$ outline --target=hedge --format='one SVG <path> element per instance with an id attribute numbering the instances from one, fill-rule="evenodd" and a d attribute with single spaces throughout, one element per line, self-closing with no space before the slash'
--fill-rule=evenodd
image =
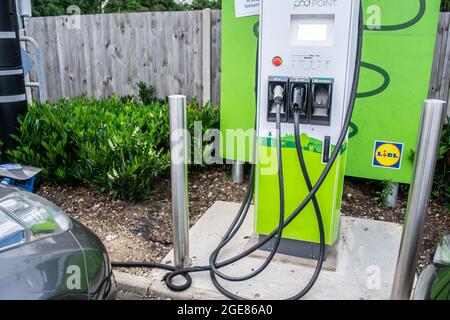
<path id="1" fill-rule="evenodd" d="M 135 201 L 147 199 L 151 196 L 155 179 L 166 172 L 170 166 L 168 108 L 165 103 L 154 101 L 148 105 L 130 100 L 113 97 L 105 100 L 96 100 L 83 96 L 70 100 L 63 99 L 53 104 L 33 104 L 26 115 L 19 120 L 20 126 L 19 133 L 15 138 L 20 146 L 16 149 L 8 152 L 8 161 L 36 166 L 44 169 L 39 176 L 41 181 L 48 184 L 81 184 L 90 186 L 103 193 L 108 193 L 117 198 Z M 188 109 L 190 123 L 201 118 L 208 124 L 204 129 L 217 128 L 219 124 L 219 110 L 210 104 L 202 108 L 193 100 Z"/>

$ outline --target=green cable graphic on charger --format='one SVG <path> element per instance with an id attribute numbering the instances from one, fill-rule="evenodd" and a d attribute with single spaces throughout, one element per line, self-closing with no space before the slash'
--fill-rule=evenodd
<path id="1" fill-rule="evenodd" d="M 381 32 L 389 32 L 403 30 L 415 25 L 423 18 L 426 12 L 426 0 L 419 0 L 419 10 L 416 16 L 412 19 L 404 23 L 399 24 L 395 25 L 375 26 L 365 25 L 364 28 L 365 31 Z M 380 74 L 383 78 L 383 84 L 379 87 L 371 91 L 360 93 L 358 93 L 357 98 L 366 98 L 374 96 L 379 94 L 386 90 L 389 86 L 391 79 L 389 74 L 386 70 L 379 66 L 365 62 L 361 62 L 361 68 L 365 68 Z M 358 126 L 354 123 L 352 121 L 350 125 L 351 131 L 348 138 L 353 138 L 358 134 L 359 130 Z"/>
<path id="2" fill-rule="evenodd" d="M 419 0 L 419 6 L 420 6 L 418 14 L 412 19 L 404 23 L 399 24 L 395 25 L 375 26 L 364 25 L 364 30 L 366 31 L 383 31 L 387 32 L 392 31 L 397 31 L 405 29 L 410 27 L 414 25 L 420 21 L 424 16 L 426 12 L 426 0 Z"/>
<path id="3" fill-rule="evenodd" d="M 386 90 L 389 86 L 390 82 L 390 76 L 388 72 L 384 69 L 376 65 L 364 62 L 361 62 L 361 67 L 364 68 L 371 70 L 379 74 L 383 77 L 383 81 L 382 85 L 375 89 L 370 91 L 359 93 L 357 94 L 357 98 L 365 98 L 374 96 L 379 94 Z M 358 127 L 355 123 L 351 122 L 350 125 L 351 130 L 349 134 L 349 138 L 353 138 L 354 137 L 359 133 L 359 129 Z"/>

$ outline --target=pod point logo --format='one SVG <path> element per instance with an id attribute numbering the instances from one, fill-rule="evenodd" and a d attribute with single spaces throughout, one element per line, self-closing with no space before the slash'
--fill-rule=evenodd
<path id="1" fill-rule="evenodd" d="M 375 145 L 375 149 L 373 162 L 373 166 L 378 167 L 385 168 L 400 169 L 401 167 L 402 154 L 404 145 L 400 143 L 385 142 L 381 141 L 376 141 Z"/>
<path id="2" fill-rule="evenodd" d="M 314 7 L 335 7 L 338 0 L 298 0 L 294 1 L 294 8 Z"/>

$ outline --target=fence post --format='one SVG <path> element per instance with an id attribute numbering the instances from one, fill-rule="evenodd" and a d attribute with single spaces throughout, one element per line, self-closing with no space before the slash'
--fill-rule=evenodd
<path id="1" fill-rule="evenodd" d="M 447 116 L 450 117 L 450 99 L 449 94 L 450 84 L 450 80 L 449 76 L 450 72 L 450 34 L 449 30 L 450 20 L 450 12 L 441 12 L 437 32 L 435 51 L 428 98 L 433 99 L 443 100 L 447 101 Z"/>
<path id="2" fill-rule="evenodd" d="M 187 158 L 189 150 L 187 140 L 187 131 L 186 96 L 174 95 L 169 97 L 170 127 L 171 170 L 172 198 L 173 230 L 174 262 L 176 267 L 181 269 L 189 266 L 189 219 L 188 196 Z"/>
<path id="3" fill-rule="evenodd" d="M 395 275 L 391 297 L 394 300 L 410 300 L 415 277 L 420 248 L 431 194 L 432 190 L 439 148 L 446 102 L 438 100 L 426 100 L 424 104 L 418 143 L 416 151 L 414 174 L 409 194 L 409 198 L 399 255 Z"/>
<path id="4" fill-rule="evenodd" d="M 211 101 L 211 9 L 204 9 L 202 12 L 202 103 L 203 105 L 210 101 Z"/>

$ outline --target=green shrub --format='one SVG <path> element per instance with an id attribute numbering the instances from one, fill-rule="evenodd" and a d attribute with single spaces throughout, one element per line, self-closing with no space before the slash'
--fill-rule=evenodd
<path id="1" fill-rule="evenodd" d="M 434 195 L 444 202 L 448 204 L 450 209 L 450 119 L 444 127 L 439 153 L 440 157 L 437 166 L 435 179 L 434 190 Z"/>
<path id="2" fill-rule="evenodd" d="M 71 5 L 77 5 L 81 10 L 81 14 L 90 14 L 107 13 L 130 12 L 157 11 L 169 11 L 192 10 L 201 10 L 206 8 L 217 9 L 221 9 L 221 0 L 193 0 L 192 3 L 184 4 L 180 4 L 173 0 L 111 0 L 107 1 L 93 0 L 32 0 L 33 16 L 54 16 L 67 14 L 67 8 Z M 102 4 L 105 6 L 102 11 Z"/>
<path id="3" fill-rule="evenodd" d="M 194 122 L 202 122 L 203 129 L 203 133 L 210 129 L 215 128 L 219 128 L 220 124 L 220 112 L 218 108 L 209 103 L 202 107 L 195 98 L 191 98 L 191 100 L 188 106 L 187 111 L 188 129 L 192 135 L 194 132 Z"/>
<path id="4" fill-rule="evenodd" d="M 138 82 L 137 84 L 139 93 L 139 98 L 141 102 L 145 105 L 147 105 L 151 104 L 156 101 L 155 92 L 154 87 L 146 84 L 147 83 L 142 82 Z"/>
<path id="5" fill-rule="evenodd" d="M 134 201 L 148 198 L 151 193 L 154 179 L 169 167 L 169 157 L 166 149 L 169 130 L 166 107 L 158 103 L 148 106 L 134 103 L 124 104 L 116 98 L 98 101 L 83 97 L 70 100 L 62 100 L 55 104 L 32 105 L 27 115 L 20 120 L 20 133 L 16 138 L 19 144 L 17 149 L 9 152 L 10 161 L 28 164 L 43 168 L 42 179 L 47 183 L 83 183 L 91 186 L 102 192 L 107 192 L 118 198 L 124 198 Z"/>
<path id="6" fill-rule="evenodd" d="M 202 10 L 206 8 L 215 9 L 216 9 L 220 10 L 222 7 L 222 0 L 193 0 L 191 4 L 190 5 L 189 4 L 187 9 L 198 10 Z"/>
<path id="7" fill-rule="evenodd" d="M 376 200 L 382 203 L 383 203 L 392 195 L 393 191 L 393 182 L 390 180 L 384 180 L 379 183 L 380 187 L 381 190 L 376 192 Z"/>
<path id="8" fill-rule="evenodd" d="M 193 163 L 192 167 L 196 169 L 203 169 L 207 166 L 204 164 L 195 164 L 195 154 L 196 146 L 201 146 L 202 153 L 209 146 L 203 142 L 203 137 L 207 133 L 209 129 L 219 129 L 220 125 L 220 112 L 218 108 L 209 103 L 208 103 L 203 107 L 200 106 L 198 102 L 195 98 L 191 98 L 191 102 L 188 104 L 187 111 L 187 116 L 188 130 L 191 136 L 192 142 L 191 155 L 191 159 Z M 201 141 L 200 142 L 195 134 L 195 123 L 197 122 L 201 123 L 203 136 Z M 212 144 L 216 141 L 213 141 L 209 144 Z"/>
<path id="9" fill-rule="evenodd" d="M 105 100 L 95 100 L 83 96 L 70 100 L 61 100 L 55 104 L 31 105 L 26 116 L 19 119 L 20 127 L 19 133 L 15 138 L 20 146 L 16 149 L 8 152 L 9 161 L 43 168 L 40 180 L 48 184 L 68 184 L 81 183 L 93 187 L 100 192 L 108 193 L 117 198 L 137 201 L 149 198 L 155 178 L 166 172 L 170 165 L 169 146 L 169 118 L 167 105 L 154 100 L 148 105 L 129 99 L 119 99 L 115 96 Z M 193 121 L 201 121 L 205 124 L 203 130 L 219 127 L 219 110 L 210 104 L 202 108 L 194 100 L 188 107 L 189 128 L 193 131 Z"/>
<path id="10" fill-rule="evenodd" d="M 441 7 L 441 11 L 446 12 L 450 11 L 450 0 L 442 0 Z"/>

